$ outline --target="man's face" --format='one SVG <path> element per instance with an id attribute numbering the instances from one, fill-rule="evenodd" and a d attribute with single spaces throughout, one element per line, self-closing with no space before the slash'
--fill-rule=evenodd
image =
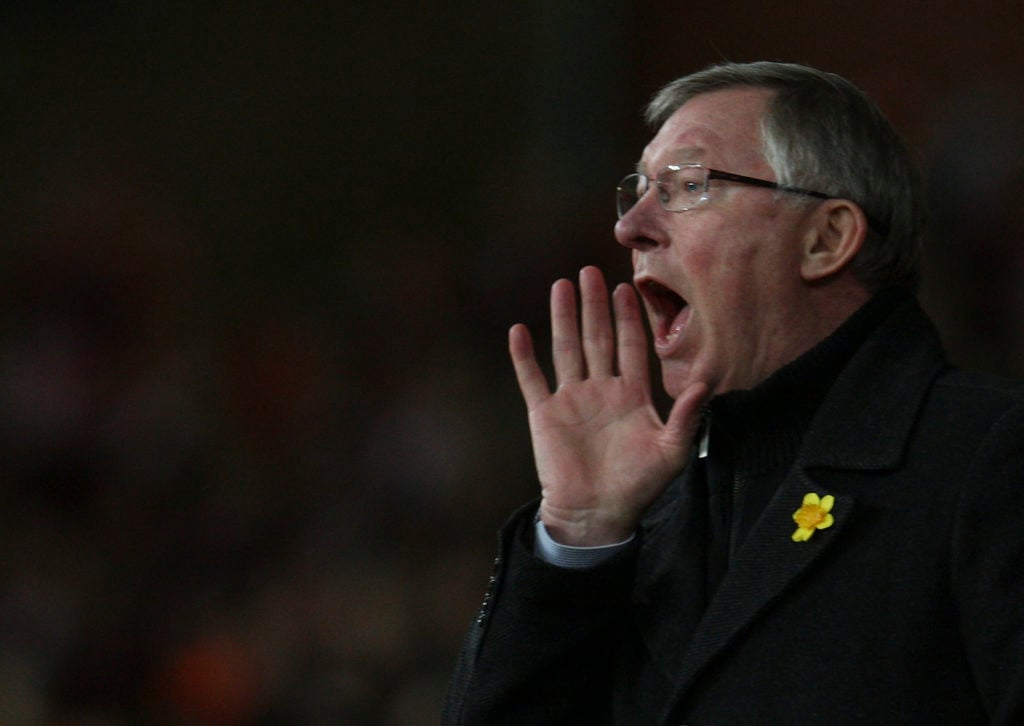
<path id="1" fill-rule="evenodd" d="M 693 381 L 704 381 L 714 393 L 752 387 L 808 348 L 808 324 L 800 310 L 805 287 L 800 276 L 801 241 L 809 209 L 781 198 L 772 190 L 712 179 L 709 200 L 685 212 L 668 212 L 661 207 L 655 193 L 647 193 L 615 226 L 617 241 L 633 250 L 634 283 L 647 308 L 666 391 L 675 398 Z M 652 177 L 671 163 L 698 162 L 711 168 L 775 181 L 775 176 L 761 152 L 760 119 L 771 92 L 744 88 L 718 91 L 694 97 L 670 117 L 644 151 L 638 171 Z"/>

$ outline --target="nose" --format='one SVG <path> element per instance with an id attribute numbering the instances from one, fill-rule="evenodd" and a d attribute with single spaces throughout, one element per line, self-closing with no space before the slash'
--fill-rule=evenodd
<path id="1" fill-rule="evenodd" d="M 614 232 L 617 242 L 627 248 L 638 251 L 649 250 L 659 244 L 653 235 L 656 235 L 654 221 L 663 211 L 657 200 L 657 194 L 646 193 L 615 223 Z"/>

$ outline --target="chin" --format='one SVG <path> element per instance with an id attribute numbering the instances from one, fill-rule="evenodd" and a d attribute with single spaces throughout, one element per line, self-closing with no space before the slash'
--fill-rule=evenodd
<path id="1" fill-rule="evenodd" d="M 662 361 L 662 386 L 667 395 L 674 399 L 678 398 L 692 383 L 701 382 L 706 385 L 712 396 L 718 395 L 728 389 L 723 380 L 722 376 L 706 369 L 698 370 L 691 364 L 685 364 Z"/>
<path id="2" fill-rule="evenodd" d="M 681 371 L 667 371 L 663 370 L 662 381 L 662 386 L 666 394 L 674 400 L 679 397 L 689 384 L 693 382 L 697 379 L 692 376 L 683 374 Z"/>

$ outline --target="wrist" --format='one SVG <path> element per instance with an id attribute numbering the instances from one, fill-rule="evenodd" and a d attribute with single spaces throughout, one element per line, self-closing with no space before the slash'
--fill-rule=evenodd
<path id="1" fill-rule="evenodd" d="M 632 538 L 639 523 L 637 518 L 604 516 L 594 512 L 553 512 L 542 503 L 538 511 L 537 520 L 542 523 L 550 538 L 557 544 L 572 547 L 601 547 L 620 544 Z"/>

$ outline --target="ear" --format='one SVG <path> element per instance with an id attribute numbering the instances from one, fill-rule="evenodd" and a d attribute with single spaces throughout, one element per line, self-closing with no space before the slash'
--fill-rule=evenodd
<path id="1" fill-rule="evenodd" d="M 808 282 L 817 281 L 837 274 L 849 265 L 862 247 L 868 231 L 868 222 L 862 209 L 853 201 L 842 199 L 830 199 L 822 202 L 808 219 L 808 226 L 803 239 L 803 252 L 801 262 L 801 277 Z"/>

